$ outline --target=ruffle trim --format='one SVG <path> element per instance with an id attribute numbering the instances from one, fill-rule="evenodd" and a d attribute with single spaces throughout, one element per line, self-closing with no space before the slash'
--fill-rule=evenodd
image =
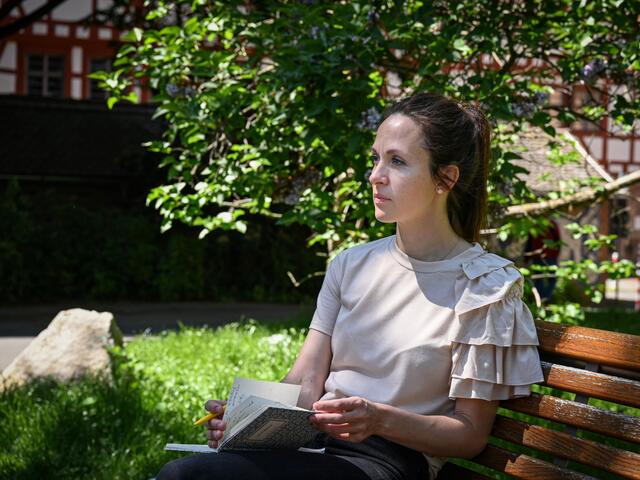
<path id="1" fill-rule="evenodd" d="M 456 286 L 456 293 L 459 299 L 454 309 L 457 315 L 461 315 L 470 311 L 498 301 L 510 294 L 516 295 L 522 291 L 522 277 L 511 261 L 493 254 L 485 253 L 462 265 L 466 278 Z"/>
<path id="2" fill-rule="evenodd" d="M 462 344 L 453 344 L 453 362 L 449 398 L 462 398 L 481 399 L 490 401 L 497 400 L 503 400 L 530 395 L 530 384 L 542 382 L 544 379 L 536 346 L 513 346 L 508 348 L 491 345 L 484 345 L 478 346 Z"/>
<path id="3" fill-rule="evenodd" d="M 522 301 L 520 297 L 520 284 L 515 284 L 506 298 L 487 305 L 483 305 L 477 308 L 456 316 L 452 327 L 449 333 L 449 341 L 474 345 L 482 345 L 487 344 L 505 347 L 513 345 L 532 345 L 536 346 L 539 344 L 536 330 L 532 315 L 527 306 Z"/>
<path id="4" fill-rule="evenodd" d="M 522 346 L 500 347 L 493 345 L 473 345 L 454 343 L 452 347 L 452 364 L 451 377 L 462 380 L 468 379 L 507 385 L 527 385 L 543 381 L 542 371 L 536 346 Z"/>
<path id="5" fill-rule="evenodd" d="M 453 400 L 460 398 L 478 399 L 490 401 L 500 400 L 504 400 L 521 397 L 529 396 L 531 392 L 529 385 L 500 385 L 474 380 L 468 380 L 452 379 L 451 386 L 449 394 L 449 398 Z"/>
<path id="6" fill-rule="evenodd" d="M 530 384 L 541 382 L 543 378 L 537 347 L 539 343 L 532 315 L 521 299 L 523 278 L 511 261 L 485 252 L 462 266 L 465 276 L 455 287 L 459 299 L 454 309 L 456 316 L 449 334 L 452 350 L 452 365 L 449 398 L 475 398 L 487 400 L 501 400 L 530 395 Z"/>
<path id="7" fill-rule="evenodd" d="M 491 272 L 513 264 L 512 261 L 491 253 L 485 252 L 462 265 L 463 270 L 468 278 L 472 280 Z"/>

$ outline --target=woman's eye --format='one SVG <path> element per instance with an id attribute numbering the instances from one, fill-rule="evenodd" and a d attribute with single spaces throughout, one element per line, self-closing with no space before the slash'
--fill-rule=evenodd
<path id="1" fill-rule="evenodd" d="M 403 165 L 406 163 L 403 160 L 398 157 L 393 157 L 391 162 L 397 165 Z"/>
<path id="2" fill-rule="evenodd" d="M 379 158 L 376 156 L 371 156 L 370 159 L 373 164 L 375 164 L 378 162 Z"/>

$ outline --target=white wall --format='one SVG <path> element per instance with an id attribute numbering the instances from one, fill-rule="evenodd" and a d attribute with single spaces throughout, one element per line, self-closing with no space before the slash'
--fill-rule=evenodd
<path id="1" fill-rule="evenodd" d="M 72 22 L 77 21 L 87 16 L 92 13 L 92 0 L 66 0 L 52 11 L 52 19 L 61 21 Z"/>

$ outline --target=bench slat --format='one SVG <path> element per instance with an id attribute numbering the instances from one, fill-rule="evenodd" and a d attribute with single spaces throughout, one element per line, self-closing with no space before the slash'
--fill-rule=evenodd
<path id="1" fill-rule="evenodd" d="M 593 478 L 589 476 L 569 470 L 535 458 L 522 454 L 517 454 L 493 445 L 488 445 L 479 455 L 473 458 L 473 461 L 480 464 L 508 474 L 520 479 L 543 480 L 555 480 L 559 479 L 568 480 L 589 480 Z"/>
<path id="2" fill-rule="evenodd" d="M 541 350 L 587 361 L 636 371 L 640 371 L 640 336 L 606 331 L 584 327 L 563 325 L 537 320 L 535 320 Z"/>
<path id="3" fill-rule="evenodd" d="M 615 402 L 640 408 L 640 382 L 589 371 L 543 361 L 541 363 L 546 385 L 552 387 L 601 399 Z"/>
<path id="4" fill-rule="evenodd" d="M 500 402 L 501 406 L 507 409 L 527 414 L 562 423 L 634 443 L 640 443 L 640 417 L 635 417 L 614 412 L 601 410 L 595 407 L 567 400 L 560 399 L 549 395 L 540 395 L 535 393 L 528 397 Z"/>
<path id="5" fill-rule="evenodd" d="M 563 458 L 576 461 L 593 467 L 602 469 L 629 479 L 640 480 L 640 455 L 635 453 L 600 444 L 596 442 L 574 437 L 566 433 L 552 430 L 540 426 L 530 425 L 507 417 L 497 416 L 492 435 L 511 442 L 529 447 Z"/>

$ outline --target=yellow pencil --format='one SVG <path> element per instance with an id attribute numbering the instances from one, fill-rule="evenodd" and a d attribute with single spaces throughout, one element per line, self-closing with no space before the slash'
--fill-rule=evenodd
<path id="1" fill-rule="evenodd" d="M 209 413 L 196 421 L 193 426 L 198 426 L 203 424 L 208 421 L 217 417 L 221 414 L 218 413 Z M 222 412 L 224 412 L 226 408 L 226 405 L 222 405 Z"/>

